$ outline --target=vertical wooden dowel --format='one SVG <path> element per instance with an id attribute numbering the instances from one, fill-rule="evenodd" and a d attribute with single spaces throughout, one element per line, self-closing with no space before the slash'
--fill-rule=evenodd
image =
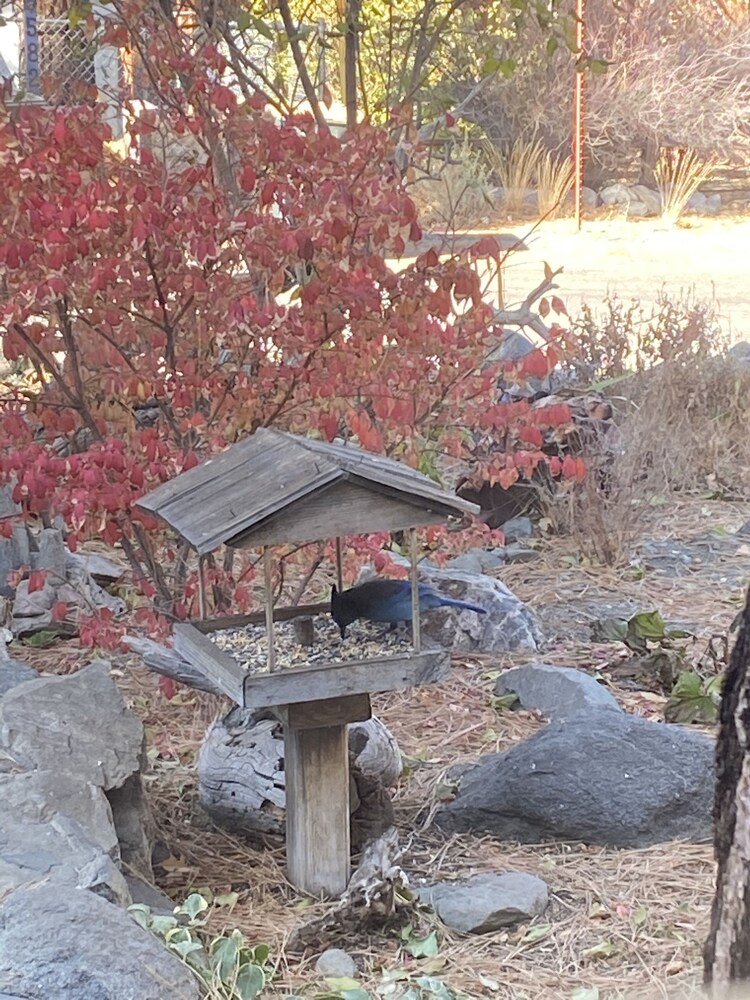
<path id="1" fill-rule="evenodd" d="M 201 619 L 205 621 L 208 617 L 207 610 L 206 596 L 205 575 L 205 556 L 200 556 L 198 562 L 198 588 L 199 610 Z"/>
<path id="2" fill-rule="evenodd" d="M 419 590 L 418 558 L 416 530 L 412 527 L 409 531 L 409 536 L 411 571 L 412 615 L 412 632 L 414 649 L 418 653 L 421 649 L 421 638 Z"/>
<path id="3" fill-rule="evenodd" d="M 272 572 L 271 551 L 270 546 L 264 546 L 263 551 L 264 579 L 265 583 L 265 609 L 267 641 L 268 672 L 274 672 L 276 668 L 274 641 L 273 608 Z"/>
<path id="4" fill-rule="evenodd" d="M 336 557 L 336 566 L 337 588 L 340 593 L 343 589 L 343 579 L 342 556 L 342 545 L 340 537 L 336 537 L 335 541 Z"/>

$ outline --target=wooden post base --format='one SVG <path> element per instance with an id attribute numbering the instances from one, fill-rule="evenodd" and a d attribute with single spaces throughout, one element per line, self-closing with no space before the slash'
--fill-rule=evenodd
<path id="1" fill-rule="evenodd" d="M 312 895 L 339 896 L 345 891 L 350 875 L 350 824 L 348 738 L 346 725 L 336 725 L 323 728 L 307 729 L 285 728 L 286 818 L 287 861 L 289 879 L 296 888 Z"/>
<path id="2" fill-rule="evenodd" d="M 350 877 L 350 785 L 347 723 L 371 718 L 370 696 L 365 694 L 289 705 L 283 714 L 285 726 L 286 826 L 288 876 L 292 884 L 301 891 L 317 896 L 338 897 L 345 891 Z"/>

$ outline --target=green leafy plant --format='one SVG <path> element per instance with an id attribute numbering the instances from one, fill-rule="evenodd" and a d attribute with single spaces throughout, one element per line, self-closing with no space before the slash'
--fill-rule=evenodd
<path id="1" fill-rule="evenodd" d="M 153 914 L 149 906 L 140 903 L 132 904 L 128 909 L 135 921 L 162 939 L 167 947 L 185 963 L 208 992 L 209 1000 L 254 1000 L 263 990 L 267 981 L 268 946 L 262 944 L 251 946 L 238 929 L 210 938 L 205 931 L 206 921 L 211 904 L 206 896 L 199 893 L 193 893 L 170 915 Z M 220 897 L 213 901 L 216 905 Z"/>
<path id="2" fill-rule="evenodd" d="M 695 723 L 711 723 L 717 721 L 724 675 L 719 673 L 708 679 L 704 678 L 695 670 L 684 670 L 678 676 L 665 709 L 665 718 L 668 722 L 688 724 Z"/>

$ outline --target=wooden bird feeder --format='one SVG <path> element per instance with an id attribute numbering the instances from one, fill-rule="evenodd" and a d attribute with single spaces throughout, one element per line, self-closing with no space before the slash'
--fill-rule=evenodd
<path id="1" fill-rule="evenodd" d="M 450 655 L 443 649 L 422 649 L 419 625 L 415 528 L 478 512 L 477 506 L 444 491 L 426 477 L 393 460 L 374 455 L 354 446 L 319 441 L 263 429 L 202 464 L 181 474 L 143 497 L 137 505 L 165 521 L 203 557 L 221 545 L 262 549 L 265 580 L 265 611 L 259 614 L 206 619 L 205 598 L 201 602 L 202 620 L 174 626 L 174 649 L 241 707 L 271 708 L 284 725 L 288 876 L 296 887 L 311 894 L 341 895 L 350 876 L 348 723 L 371 718 L 370 694 L 440 681 L 450 669 Z M 329 612 L 329 603 L 275 609 L 272 594 L 272 546 L 336 538 L 338 586 L 342 585 L 341 540 L 344 536 L 397 530 L 410 531 L 413 616 L 413 650 L 397 654 L 284 668 L 274 653 L 274 622 Z M 266 622 L 268 673 L 252 674 L 208 637 L 215 630 Z"/>

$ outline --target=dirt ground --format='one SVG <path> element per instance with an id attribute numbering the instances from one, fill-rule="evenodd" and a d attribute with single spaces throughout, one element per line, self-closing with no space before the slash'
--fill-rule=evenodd
<path id="1" fill-rule="evenodd" d="M 623 300 L 639 299 L 643 303 L 653 303 L 662 289 L 675 296 L 682 293 L 715 303 L 723 326 L 733 342 L 750 338 L 750 297 L 747 284 L 748 262 L 750 258 L 750 220 L 724 217 L 710 218 L 691 216 L 672 228 L 655 219 L 627 220 L 621 217 L 584 220 L 581 232 L 577 233 L 571 218 L 544 222 L 529 236 L 529 224 L 498 225 L 499 231 L 515 233 L 529 244 L 529 252 L 520 252 L 509 259 L 505 276 L 506 305 L 522 297 L 541 280 L 544 260 L 554 269 L 564 266 L 559 293 L 571 314 L 577 312 L 583 302 L 595 307 L 614 291 Z"/>

